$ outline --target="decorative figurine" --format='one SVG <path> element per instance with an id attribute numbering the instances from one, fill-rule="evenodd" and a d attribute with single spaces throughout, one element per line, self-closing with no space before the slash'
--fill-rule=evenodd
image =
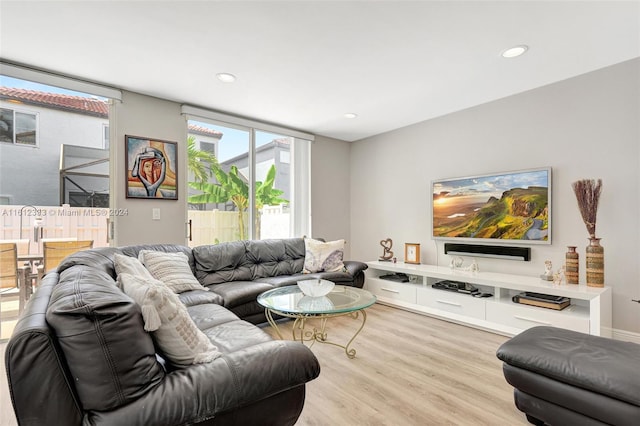
<path id="1" fill-rule="evenodd" d="M 449 265 L 452 270 L 459 269 L 461 269 L 463 266 L 464 260 L 461 258 L 463 257 L 453 257 L 450 262 L 450 265 Z"/>
<path id="2" fill-rule="evenodd" d="M 383 248 L 383 255 L 379 257 L 380 262 L 381 261 L 390 261 L 393 257 L 393 251 L 391 251 L 391 250 L 393 243 L 391 239 L 387 238 L 386 240 L 382 240 L 381 239 L 380 244 Z"/>
<path id="3" fill-rule="evenodd" d="M 554 275 L 552 271 L 553 270 L 552 263 L 550 260 L 546 260 L 545 263 L 545 273 L 541 275 L 540 276 L 541 279 L 548 281 L 554 281 Z"/>
<path id="4" fill-rule="evenodd" d="M 474 274 L 478 273 L 479 271 L 479 266 L 475 258 L 474 258 L 469 268 L 470 271 Z"/>
<path id="5" fill-rule="evenodd" d="M 563 264 L 563 268 L 558 269 L 557 273 L 553 275 L 553 283 L 556 284 L 563 284 L 565 280 L 565 267 Z"/>

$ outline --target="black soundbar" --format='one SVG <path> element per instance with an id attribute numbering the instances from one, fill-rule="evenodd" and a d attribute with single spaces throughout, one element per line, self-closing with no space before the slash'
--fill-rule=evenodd
<path id="1" fill-rule="evenodd" d="M 530 247 L 499 246 L 449 243 L 444 243 L 444 253 L 452 255 L 472 256 L 497 258 L 515 260 L 530 261 Z"/>

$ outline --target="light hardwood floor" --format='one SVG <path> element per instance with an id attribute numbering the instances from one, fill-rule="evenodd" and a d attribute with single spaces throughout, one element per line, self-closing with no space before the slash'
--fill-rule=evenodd
<path id="1" fill-rule="evenodd" d="M 523 415 L 514 406 L 511 386 L 503 379 L 501 363 L 495 356 L 496 348 L 508 338 L 482 331 L 382 305 L 376 304 L 367 310 L 367 323 L 352 345 L 358 351 L 355 359 L 349 359 L 341 348 L 330 345 L 316 343 L 312 348 L 321 365 L 321 376 L 308 384 L 305 406 L 297 426 L 420 425 L 510 425 L 528 425 Z M 329 339 L 341 342 L 349 341 L 360 321 L 346 317 L 332 318 L 328 324 Z M 0 380 L 2 409 L 0 416 L 0 426 L 15 426 L 15 419 L 10 415 L 11 409 L 4 371 Z M 292 321 L 279 324 L 286 337 L 290 336 Z M 1 344 L 2 364 L 6 344 Z M 268 326 L 263 329 L 274 336 L 273 332 Z"/>
<path id="2" fill-rule="evenodd" d="M 359 425 L 527 425 L 524 415 L 515 408 L 512 388 L 502 376 L 502 364 L 494 354 L 506 337 L 378 304 L 367 310 L 366 326 L 351 346 L 357 351 L 356 358 L 349 359 L 341 348 L 317 343 L 312 348 L 321 365 L 321 373 L 318 379 L 308 383 L 305 407 L 298 422 L 299 426 Z M 352 336 L 359 321 L 347 317 L 331 318 L 328 328 L 329 337 L 345 343 Z M 279 325 L 290 333 L 292 322 Z"/>

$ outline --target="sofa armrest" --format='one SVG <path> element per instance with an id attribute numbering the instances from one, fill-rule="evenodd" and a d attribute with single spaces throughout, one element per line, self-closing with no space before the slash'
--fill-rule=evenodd
<path id="1" fill-rule="evenodd" d="M 302 385 L 316 378 L 320 372 L 320 367 L 316 358 L 308 348 L 298 342 L 274 340 L 249 347 L 223 356 L 210 363 L 190 366 L 167 374 L 163 382 L 132 403 L 109 412 L 91 412 L 87 423 L 95 425 L 107 424 L 151 425 L 156 424 L 174 425 L 198 423 Z"/>
<path id="2" fill-rule="evenodd" d="M 343 264 L 344 264 L 347 271 L 349 273 L 353 276 L 355 276 L 359 273 L 367 269 L 369 267 L 366 263 L 358 261 L 344 261 Z"/>

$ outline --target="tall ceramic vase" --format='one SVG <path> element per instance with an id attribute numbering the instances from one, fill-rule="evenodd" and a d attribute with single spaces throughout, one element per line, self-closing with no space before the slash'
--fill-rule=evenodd
<path id="1" fill-rule="evenodd" d="M 565 274 L 566 280 L 568 284 L 579 284 L 579 255 L 576 250 L 577 246 L 568 246 L 568 251 L 566 254 L 566 265 Z"/>
<path id="2" fill-rule="evenodd" d="M 587 286 L 594 287 L 604 287 L 604 249 L 600 244 L 600 238 L 589 238 L 589 244 L 586 248 L 586 276 Z"/>

